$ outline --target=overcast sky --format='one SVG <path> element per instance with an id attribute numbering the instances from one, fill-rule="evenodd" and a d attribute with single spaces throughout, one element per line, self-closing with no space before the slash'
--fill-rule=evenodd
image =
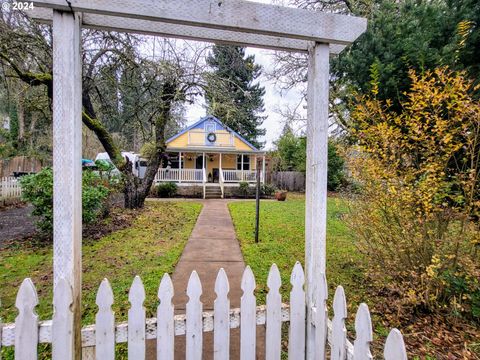
<path id="1" fill-rule="evenodd" d="M 262 75 L 259 79 L 260 84 L 265 87 L 266 93 L 264 97 L 265 107 L 265 114 L 267 118 L 262 126 L 266 129 L 266 136 L 260 141 L 266 141 L 265 149 L 271 149 L 273 141 L 277 139 L 283 129 L 284 121 L 280 115 L 276 111 L 281 107 L 287 105 L 296 106 L 301 99 L 300 91 L 296 89 L 281 93 L 275 86 L 273 82 L 268 80 Z M 272 70 L 272 57 L 273 51 L 251 48 L 247 48 L 247 55 L 251 54 L 255 55 L 255 62 L 261 65 L 264 69 L 264 73 Z M 195 122 L 201 117 L 206 115 L 206 111 L 203 103 L 203 99 L 198 98 L 196 104 L 187 107 L 187 118 L 188 124 Z M 257 2 L 270 3 L 272 0 L 254 0 Z"/>
<path id="2" fill-rule="evenodd" d="M 296 106 L 301 98 L 300 92 L 295 89 L 285 92 L 280 92 L 272 81 L 267 80 L 263 74 L 259 79 L 260 84 L 265 87 L 266 93 L 264 97 L 265 107 L 265 114 L 267 117 L 262 127 L 266 129 L 266 136 L 260 141 L 266 141 L 265 149 L 271 149 L 273 141 L 277 139 L 283 129 L 284 121 L 281 116 L 277 111 L 280 107 L 287 105 Z M 265 72 L 271 70 L 272 66 L 272 59 L 271 57 L 272 51 L 259 49 L 247 48 L 247 55 L 251 54 L 255 55 L 255 61 L 263 67 Z M 197 104 L 187 106 L 187 118 L 188 124 L 195 122 L 201 117 L 206 115 L 206 110 L 202 98 L 197 98 Z"/>

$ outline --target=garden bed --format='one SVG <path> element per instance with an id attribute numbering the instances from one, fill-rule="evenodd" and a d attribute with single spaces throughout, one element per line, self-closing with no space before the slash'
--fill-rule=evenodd
<path id="1" fill-rule="evenodd" d="M 383 288 L 374 288 L 362 269 L 362 259 L 355 245 L 355 241 L 343 219 L 348 209 L 347 202 L 338 196 L 328 198 L 327 219 L 327 279 L 329 287 L 330 308 L 336 286 L 343 285 L 347 296 L 348 318 L 347 324 L 353 324 L 356 310 L 360 302 L 366 302 L 372 313 L 375 335 L 373 346 L 379 349 L 387 334 L 387 329 L 397 327 L 402 331 L 410 358 L 423 359 L 473 359 L 480 358 L 480 330 L 479 325 L 448 313 L 404 313 L 395 306 L 398 294 Z M 270 264 L 276 263 L 282 275 L 282 296 L 288 300 L 290 288 L 290 280 L 288 275 L 297 260 L 304 264 L 305 201 L 303 195 L 289 193 L 286 202 L 262 202 L 261 209 L 259 245 L 254 243 L 255 202 L 247 201 L 238 201 L 228 204 L 246 263 L 251 266 L 256 277 L 259 301 L 264 301 L 267 291 L 266 281 Z M 352 339 L 355 333 L 353 328 L 348 328 L 348 334 Z"/>

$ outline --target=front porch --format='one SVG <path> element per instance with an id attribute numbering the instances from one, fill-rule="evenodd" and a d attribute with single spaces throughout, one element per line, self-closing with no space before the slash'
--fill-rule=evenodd
<path id="1" fill-rule="evenodd" d="M 240 182 L 255 183 L 257 180 L 257 173 L 260 178 L 260 182 L 264 184 L 265 162 L 265 157 L 264 153 L 211 152 L 190 152 L 178 151 L 178 152 L 168 152 L 168 158 L 158 170 L 154 181 L 155 185 L 164 182 L 175 182 L 181 186 L 198 185 L 203 186 L 203 197 L 205 197 L 206 189 L 207 185 L 218 184 L 221 190 L 221 197 L 224 198 L 224 190 L 225 186 L 239 186 Z"/>

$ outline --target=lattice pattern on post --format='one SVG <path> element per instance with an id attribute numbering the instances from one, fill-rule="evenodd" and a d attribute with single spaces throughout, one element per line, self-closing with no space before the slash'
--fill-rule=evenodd
<path id="1" fill-rule="evenodd" d="M 85 326 L 82 331 L 82 345 L 85 349 L 94 347 L 96 359 L 115 359 L 115 343 L 128 343 L 129 359 L 144 358 L 146 340 L 157 339 L 157 359 L 174 359 L 174 336 L 187 335 L 187 360 L 201 359 L 203 347 L 202 336 L 204 332 L 214 332 L 214 353 L 217 360 L 229 358 L 229 329 L 241 328 L 240 359 L 254 359 L 256 355 L 256 326 L 266 325 L 265 359 L 280 359 L 282 353 L 281 342 L 281 323 L 289 322 L 288 349 L 289 359 L 301 359 L 305 357 L 305 292 L 303 288 L 305 279 L 302 267 L 297 261 L 291 274 L 290 305 L 283 304 L 279 290 L 281 285 L 280 273 L 276 265 L 272 265 L 267 282 L 269 289 L 266 306 L 256 306 L 255 287 L 255 278 L 250 267 L 246 267 L 242 280 L 241 309 L 230 309 L 228 277 L 223 269 L 219 270 L 215 286 L 216 298 L 213 312 L 203 312 L 201 303 L 202 285 L 196 271 L 192 272 L 187 289 L 188 300 L 186 315 L 175 315 L 172 300 L 174 294 L 172 281 L 166 273 L 159 284 L 157 318 L 146 319 L 143 304 L 145 300 L 145 291 L 140 277 L 135 277 L 129 292 L 130 307 L 127 322 L 115 323 L 115 315 L 112 309 L 114 298 L 110 284 L 106 278 L 100 284 L 96 299 L 98 309 L 95 325 Z M 70 307 L 72 292 L 68 282 L 60 280 L 56 289 L 55 310 L 53 321 L 39 322 L 34 308 L 38 305 L 37 293 L 31 280 L 26 278 L 20 287 L 17 297 L 16 306 L 19 311 L 15 324 L 4 324 L 0 332 L 0 346 L 15 346 L 16 359 L 37 359 L 37 343 L 51 343 L 54 337 L 62 336 L 68 342 L 68 334 L 62 334 L 60 330 L 66 326 L 62 319 L 71 319 L 72 315 Z M 353 345 L 348 341 L 345 328 L 346 302 L 344 290 L 340 285 L 336 290 L 333 303 L 334 316 L 332 321 L 328 320 L 325 309 L 317 305 L 316 314 L 325 314 L 325 316 L 316 316 L 315 327 L 328 329 L 328 342 L 332 359 L 371 360 L 370 343 L 372 339 L 372 326 L 367 305 L 361 304 L 358 309 L 355 322 L 356 338 Z M 397 329 L 393 329 L 386 341 L 384 353 L 385 360 L 407 360 L 403 337 Z M 54 348 L 54 359 L 62 359 L 62 348 Z M 327 285 L 325 280 L 319 286 L 319 294 L 326 294 Z"/>

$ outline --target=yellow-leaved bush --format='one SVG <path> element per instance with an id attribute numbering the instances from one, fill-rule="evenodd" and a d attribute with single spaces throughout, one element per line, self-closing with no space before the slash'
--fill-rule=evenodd
<path id="1" fill-rule="evenodd" d="M 375 91 L 360 98 L 352 115 L 358 146 L 350 150 L 348 167 L 352 177 L 359 184 L 360 190 L 352 204 L 348 220 L 361 251 L 365 256 L 371 279 L 379 285 L 399 294 L 399 305 L 420 310 L 445 309 L 480 320 L 480 234 L 479 230 L 480 188 L 479 177 L 480 163 L 480 102 L 473 97 L 473 83 L 466 78 L 464 73 L 442 68 L 419 76 L 412 71 L 410 75 L 412 84 L 401 105 L 401 111 L 393 110 L 389 101 L 376 100 Z"/>

